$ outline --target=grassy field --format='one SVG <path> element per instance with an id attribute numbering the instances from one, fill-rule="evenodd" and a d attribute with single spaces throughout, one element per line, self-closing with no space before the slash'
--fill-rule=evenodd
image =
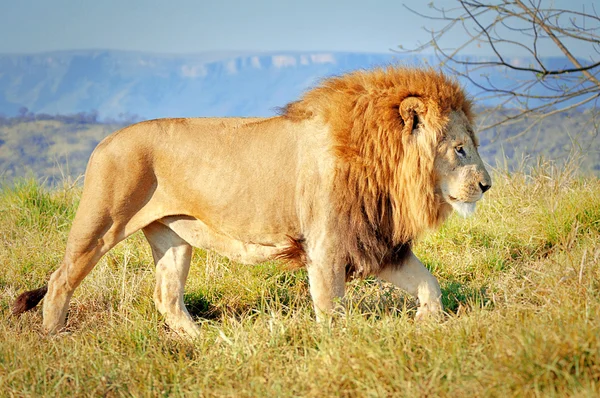
<path id="1" fill-rule="evenodd" d="M 154 274 L 150 250 L 142 235 L 136 234 L 109 253 L 83 282 L 71 303 L 67 332 L 51 338 L 41 332 L 41 313 L 38 309 L 19 318 L 10 316 L 10 305 L 19 292 L 43 285 L 60 261 L 80 190 L 70 186 L 48 192 L 32 181 L 22 181 L 0 194 L 0 312 L 0 396 L 423 396 L 600 396 L 600 179 L 577 177 L 572 166 L 558 168 L 544 163 L 527 174 L 495 172 L 493 187 L 472 219 L 451 218 L 440 230 L 423 238 L 415 248 L 418 255 L 440 280 L 447 316 L 440 322 L 414 323 L 415 301 L 392 287 L 374 280 L 354 281 L 348 285 L 348 314 L 337 317 L 330 327 L 315 324 L 304 270 L 289 272 L 275 262 L 252 267 L 239 265 L 217 255 L 196 249 L 185 301 L 202 326 L 203 336 L 193 342 L 180 337 L 167 328 L 152 305 Z"/>

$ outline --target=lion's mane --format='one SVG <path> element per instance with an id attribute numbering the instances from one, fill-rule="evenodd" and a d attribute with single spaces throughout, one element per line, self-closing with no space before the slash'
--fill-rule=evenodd
<path id="1" fill-rule="evenodd" d="M 471 103 L 457 82 L 432 69 L 390 67 L 367 71 L 357 71 L 343 76 L 326 79 L 317 87 L 309 91 L 298 101 L 290 103 L 282 109 L 282 115 L 291 120 L 298 121 L 319 116 L 331 129 L 337 163 L 332 196 L 337 214 L 337 231 L 347 257 L 347 273 L 359 276 L 374 275 L 384 263 L 397 262 L 407 253 L 412 241 L 424 231 L 439 225 L 449 215 L 449 206 L 445 206 L 435 190 L 437 177 L 434 168 L 435 153 L 438 142 L 442 139 L 450 110 L 461 110 L 472 121 Z M 399 112 L 400 102 L 409 97 L 417 97 L 424 103 L 426 111 L 422 121 L 435 134 L 412 134 L 412 126 L 406 126 Z"/>

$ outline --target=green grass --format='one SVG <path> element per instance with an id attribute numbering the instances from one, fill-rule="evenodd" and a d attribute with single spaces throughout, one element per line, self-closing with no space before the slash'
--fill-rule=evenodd
<path id="1" fill-rule="evenodd" d="M 253 267 L 240 265 L 212 253 L 195 250 L 185 300 L 202 328 L 202 337 L 190 342 L 167 329 L 152 303 L 154 273 L 150 250 L 141 233 L 133 236 L 109 253 L 83 282 L 71 303 L 67 332 L 51 338 L 41 332 L 41 313 L 38 309 L 19 318 L 10 317 L 10 305 L 19 292 L 43 285 L 60 261 L 80 190 L 69 185 L 49 192 L 33 181 L 22 181 L 0 193 L 0 312 L 0 391 L 7 396 L 467 396 L 596 396 L 600 395 L 600 181 L 593 177 L 579 178 L 573 170 L 543 163 L 529 173 L 495 173 L 494 186 L 471 219 L 451 217 L 441 229 L 426 236 L 416 246 L 415 252 L 440 280 L 447 316 L 440 322 L 414 323 L 415 301 L 395 288 L 372 279 L 348 283 L 348 311 L 329 327 L 315 324 L 305 271 L 288 272 L 279 263 L 266 263 Z"/>

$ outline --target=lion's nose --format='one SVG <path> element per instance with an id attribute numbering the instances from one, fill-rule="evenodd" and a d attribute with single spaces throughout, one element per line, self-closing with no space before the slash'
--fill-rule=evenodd
<path id="1" fill-rule="evenodd" d="M 491 185 L 485 185 L 481 183 L 479 183 L 479 185 L 482 191 L 482 193 L 484 193 L 490 189 L 491 187 Z"/>

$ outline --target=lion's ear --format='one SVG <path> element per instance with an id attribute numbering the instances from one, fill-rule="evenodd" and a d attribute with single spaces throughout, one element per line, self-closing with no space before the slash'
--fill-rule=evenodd
<path id="1" fill-rule="evenodd" d="M 420 121 L 422 121 L 425 115 L 426 108 L 422 100 L 416 97 L 406 97 L 401 103 L 399 107 L 399 113 L 403 120 L 405 126 L 410 126 L 410 132 L 414 131 L 418 126 Z"/>

